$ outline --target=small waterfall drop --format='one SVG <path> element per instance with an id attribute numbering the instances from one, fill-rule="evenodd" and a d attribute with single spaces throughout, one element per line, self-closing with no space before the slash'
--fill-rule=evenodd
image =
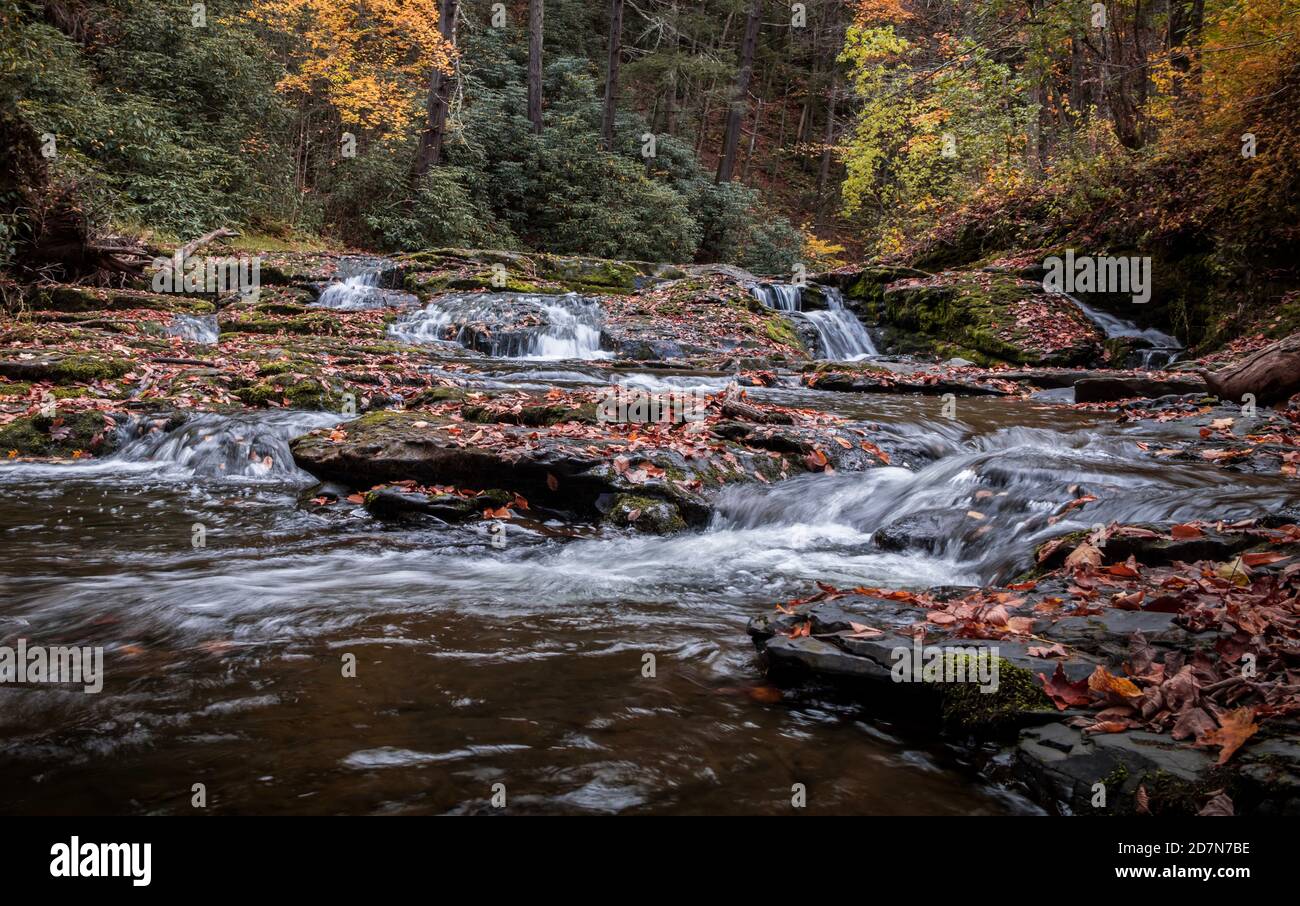
<path id="1" fill-rule="evenodd" d="M 358 264 L 346 261 L 340 268 L 340 275 L 347 274 L 344 279 L 326 286 L 312 306 L 342 311 L 357 311 L 390 308 L 412 308 L 418 306 L 418 297 L 412 294 L 382 287 L 385 268 L 384 261 L 367 260 Z"/>
<path id="2" fill-rule="evenodd" d="M 749 292 L 767 308 L 800 317 L 813 328 L 817 336 L 818 358 L 834 361 L 855 361 L 879 354 L 867 330 L 852 312 L 844 305 L 842 293 L 836 287 L 820 287 L 827 301 L 828 309 L 804 311 L 802 305 L 802 289 L 799 285 L 762 283 L 749 286 Z"/>
<path id="3" fill-rule="evenodd" d="M 216 315 L 196 315 L 176 314 L 165 328 L 168 337 L 177 337 L 187 342 L 199 344 L 211 345 L 219 343 L 219 327 Z"/>
<path id="4" fill-rule="evenodd" d="M 546 360 L 610 358 L 612 353 L 601 349 L 602 311 L 598 303 L 575 293 L 552 295 L 521 293 L 468 293 L 448 295 L 434 300 L 422 310 L 402 316 L 388 328 L 389 337 L 411 343 L 453 342 L 493 357 Z"/>
<path id="5" fill-rule="evenodd" d="M 828 310 L 806 312 L 805 316 L 817 330 L 819 349 L 822 358 L 837 361 L 855 361 L 879 354 L 866 328 L 844 304 L 842 295 L 838 288 L 825 287 L 824 291 L 828 305 Z"/>
<path id="6" fill-rule="evenodd" d="M 273 481 L 309 483 L 316 480 L 297 468 L 289 448 L 289 442 L 313 429 L 332 426 L 345 419 L 335 413 L 291 411 L 227 415 L 211 413 L 195 414 L 174 430 L 167 431 L 158 426 L 140 425 L 146 433 L 131 441 L 106 462 L 157 465 L 165 472 L 176 471 L 195 478 Z"/>
<path id="7" fill-rule="evenodd" d="M 1167 366 L 1175 361 L 1184 349 L 1183 344 L 1175 337 L 1153 328 L 1140 328 L 1135 323 L 1098 309 L 1067 293 L 1061 293 L 1087 317 L 1102 330 L 1107 339 L 1122 338 L 1134 338 L 1150 343 L 1149 347 L 1139 350 L 1141 370 L 1148 370 Z"/>

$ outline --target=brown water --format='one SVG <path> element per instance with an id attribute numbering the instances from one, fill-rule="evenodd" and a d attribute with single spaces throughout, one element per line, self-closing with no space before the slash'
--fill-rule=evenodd
<path id="1" fill-rule="evenodd" d="M 914 469 L 815 477 L 729 493 L 709 529 L 666 538 L 607 533 L 584 537 L 512 527 L 504 549 L 495 549 L 483 527 L 389 530 L 353 508 L 307 506 L 315 488 L 288 461 L 284 440 L 329 418 L 278 413 L 234 422 L 205 415 L 167 443 L 137 446 L 117 461 L 82 466 L 0 466 L 0 635 L 5 643 L 103 645 L 107 679 L 99 695 L 58 686 L 0 686 L 0 809 L 7 813 L 191 813 L 192 784 L 205 784 L 210 813 L 489 813 L 494 784 L 502 784 L 512 813 L 791 813 L 791 785 L 806 784 L 809 813 L 994 814 L 1035 811 L 1014 792 L 991 786 L 940 741 L 812 688 L 775 693 L 765 682 L 744 628 L 749 617 L 813 589 L 812 581 L 909 587 L 989 581 L 1019 567 L 1037 539 L 1103 520 L 1247 516 L 1295 499 L 1282 480 L 1233 478 L 1208 466 L 1159 464 L 1138 457 L 1133 440 L 1176 434 L 1177 425 L 1143 430 L 1093 422 L 1067 409 L 1020 401 L 961 400 L 957 422 L 939 418 L 939 401 L 905 397 L 852 397 L 778 388 L 768 397 L 875 420 L 908 454 Z M 980 487 L 1008 492 L 986 508 L 996 531 L 934 551 L 881 552 L 870 542 L 873 530 L 910 513 L 966 507 Z M 1044 524 L 1078 481 L 1100 498 L 1073 522 Z M 492 379 L 507 384 L 579 384 L 591 376 L 574 372 L 506 371 Z M 193 524 L 205 525 L 206 548 L 192 546 Z M 342 676 L 344 655 L 356 655 L 356 677 Z M 655 676 L 642 675 L 646 654 L 655 655 Z"/>

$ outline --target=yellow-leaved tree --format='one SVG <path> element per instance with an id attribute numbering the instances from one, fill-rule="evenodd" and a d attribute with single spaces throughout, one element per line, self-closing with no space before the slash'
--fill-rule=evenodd
<path id="1" fill-rule="evenodd" d="M 303 102 L 320 99 L 336 112 L 341 124 L 371 130 L 381 141 L 398 136 L 411 124 L 418 111 L 417 96 L 427 88 L 432 71 L 450 73 L 453 48 L 440 32 L 437 0 L 255 0 L 245 16 L 275 33 L 287 73 L 277 87 L 286 94 L 298 96 Z"/>

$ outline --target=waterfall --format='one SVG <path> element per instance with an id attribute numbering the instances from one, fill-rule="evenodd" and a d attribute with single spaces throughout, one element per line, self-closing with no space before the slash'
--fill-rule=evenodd
<path id="1" fill-rule="evenodd" d="M 398 318 L 388 329 L 389 337 L 411 343 L 454 342 L 494 357 L 544 360 L 609 358 L 612 354 L 601 349 L 602 311 L 598 303 L 574 293 L 551 295 L 503 292 L 450 294 L 434 300 L 423 309 Z"/>
<path id="2" fill-rule="evenodd" d="M 1149 370 L 1153 367 L 1164 367 L 1175 361 L 1185 348 L 1177 338 L 1153 328 L 1139 328 L 1135 323 L 1097 309 L 1068 293 L 1061 293 L 1101 329 L 1107 338 L 1135 338 L 1151 344 L 1148 348 L 1140 350 L 1142 370 Z M 1153 361 L 1159 363 L 1153 366 Z"/>
<path id="3" fill-rule="evenodd" d="M 842 295 L 838 288 L 825 287 L 824 292 L 829 306 L 827 310 L 806 312 L 805 316 L 817 331 L 820 358 L 838 361 L 855 361 L 879 354 L 866 328 L 850 310 L 845 307 Z"/>
<path id="4" fill-rule="evenodd" d="M 385 262 L 367 259 L 359 265 L 346 261 L 340 268 L 340 272 L 360 266 L 361 270 L 325 287 L 312 306 L 343 311 L 353 311 L 389 308 L 411 308 L 418 305 L 418 297 L 412 294 L 382 287 L 382 282 L 385 269 Z"/>
<path id="5" fill-rule="evenodd" d="M 291 411 L 247 413 L 230 416 L 208 413 L 194 415 L 172 431 L 154 430 L 145 424 L 146 433 L 129 443 L 104 463 L 157 466 L 164 472 L 176 472 L 188 477 L 309 483 L 315 480 L 296 467 L 288 442 L 315 428 L 329 427 L 343 420 L 342 416 L 332 413 Z"/>
<path id="6" fill-rule="evenodd" d="M 198 316 L 194 315 L 176 314 L 165 328 L 166 334 L 171 337 L 178 337 L 187 342 L 210 345 L 219 343 L 219 327 L 216 315 L 206 315 Z"/>
<path id="7" fill-rule="evenodd" d="M 844 304 L 842 294 L 836 287 L 821 287 L 828 304 L 828 310 L 802 311 L 802 289 L 799 285 L 765 283 L 749 285 L 749 292 L 767 308 L 800 317 L 816 331 L 818 357 L 825 360 L 842 361 L 854 361 L 879 354 L 867 330 L 852 312 Z"/>
<path id="8" fill-rule="evenodd" d="M 749 290 L 752 295 L 767 307 L 781 312 L 797 312 L 801 310 L 801 287 L 791 284 L 778 284 L 765 283 L 750 285 Z"/>

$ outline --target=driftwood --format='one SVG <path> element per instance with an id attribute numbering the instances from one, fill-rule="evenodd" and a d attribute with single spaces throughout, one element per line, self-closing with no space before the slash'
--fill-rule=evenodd
<path id="1" fill-rule="evenodd" d="M 1213 373 L 1199 371 L 1212 393 L 1221 399 L 1242 403 L 1246 394 L 1252 394 L 1257 405 L 1270 405 L 1287 400 L 1300 390 L 1300 333 L 1295 333 L 1258 351 L 1237 363 Z"/>
<path id="2" fill-rule="evenodd" d="M 223 227 L 190 241 L 176 251 L 172 257 L 179 255 L 182 259 L 187 258 L 200 248 L 218 239 L 236 237 L 240 235 L 239 231 Z"/>
<path id="3" fill-rule="evenodd" d="M 792 420 L 786 413 L 769 413 L 743 400 L 737 394 L 729 394 L 721 400 L 720 410 L 721 414 L 734 419 L 762 423 L 789 424 Z"/>

